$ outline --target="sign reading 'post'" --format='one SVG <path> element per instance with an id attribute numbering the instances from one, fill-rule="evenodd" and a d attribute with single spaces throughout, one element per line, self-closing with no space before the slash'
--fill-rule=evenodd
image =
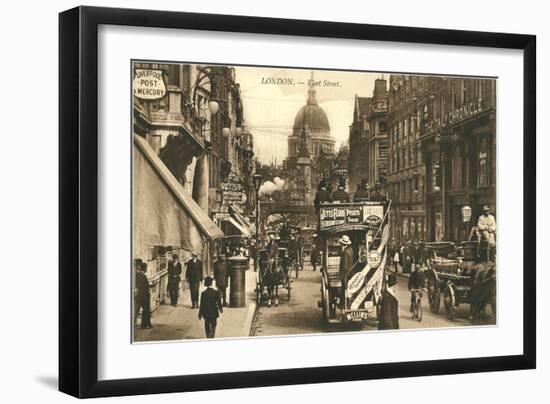
<path id="1" fill-rule="evenodd" d="M 133 82 L 133 95 L 141 99 L 148 100 L 156 100 L 164 97 L 166 93 L 166 87 L 163 76 L 163 72 L 161 70 L 143 69 L 135 69 L 135 72 Z"/>

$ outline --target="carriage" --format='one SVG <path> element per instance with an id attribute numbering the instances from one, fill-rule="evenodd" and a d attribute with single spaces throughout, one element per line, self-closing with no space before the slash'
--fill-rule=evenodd
<path id="1" fill-rule="evenodd" d="M 461 304 L 470 304 L 470 315 L 475 319 L 480 319 L 487 304 L 491 305 L 493 316 L 496 316 L 496 265 L 490 260 L 481 261 L 477 253 L 479 244 L 475 241 L 466 241 L 457 245 L 453 242 L 442 241 L 438 242 L 426 243 L 427 261 L 427 275 L 426 273 L 429 306 L 432 312 L 439 313 L 442 295 L 446 316 L 451 320 L 455 318 L 457 307 Z"/>
<path id="2" fill-rule="evenodd" d="M 354 322 L 363 322 L 376 316 L 376 310 L 385 279 L 384 269 L 386 265 L 389 233 L 388 216 L 391 202 L 371 201 L 349 203 L 324 203 L 319 207 L 318 218 L 318 239 L 321 256 L 321 298 L 318 303 L 324 320 L 327 324 Z M 351 238 L 354 264 L 344 280 L 340 271 L 340 247 L 338 240 L 344 234 Z"/>
<path id="3" fill-rule="evenodd" d="M 298 278 L 299 274 L 299 271 L 302 271 L 304 267 L 304 240 L 299 227 L 291 226 L 291 234 L 289 239 L 285 240 L 281 240 L 280 246 L 288 249 L 288 260 L 287 264 L 290 271 L 294 274 L 295 278 Z"/>
<path id="4" fill-rule="evenodd" d="M 270 260 L 268 250 L 264 249 L 259 251 L 259 270 L 255 290 L 257 303 L 259 306 L 263 302 L 267 302 L 269 307 L 273 303 L 277 306 L 279 301 L 278 297 L 280 288 L 287 290 L 287 299 L 290 300 L 291 296 L 291 282 L 289 274 L 289 256 L 288 249 L 283 247 L 278 247 L 278 253 Z"/>

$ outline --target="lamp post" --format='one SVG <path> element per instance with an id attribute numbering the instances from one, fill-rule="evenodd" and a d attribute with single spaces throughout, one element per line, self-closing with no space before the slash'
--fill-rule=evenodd
<path id="1" fill-rule="evenodd" d="M 253 183 L 255 191 L 256 213 L 255 224 L 256 222 L 256 241 L 255 245 L 254 264 L 254 271 L 257 272 L 258 262 L 259 237 L 259 191 L 262 179 L 262 175 L 257 173 L 253 175 Z"/>

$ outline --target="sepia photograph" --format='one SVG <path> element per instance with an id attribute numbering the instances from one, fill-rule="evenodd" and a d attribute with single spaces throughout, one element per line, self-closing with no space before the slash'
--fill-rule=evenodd
<path id="1" fill-rule="evenodd" d="M 132 278 L 132 343 L 222 338 L 249 338 L 349 332 L 370 332 L 423 329 L 431 333 L 441 329 L 497 326 L 497 125 L 497 77 L 396 73 L 133 60 L 131 64 L 132 226 L 132 262 L 128 262 L 128 273 Z"/>

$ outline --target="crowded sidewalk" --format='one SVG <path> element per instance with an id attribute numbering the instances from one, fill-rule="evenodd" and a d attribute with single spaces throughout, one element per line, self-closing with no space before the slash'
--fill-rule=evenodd
<path id="1" fill-rule="evenodd" d="M 138 318 L 134 336 L 136 342 L 147 341 L 160 341 L 186 339 L 206 339 L 203 320 L 198 319 L 198 309 L 192 309 L 189 287 L 186 283 L 181 291 L 176 308 L 166 303 L 161 305 L 151 314 L 152 329 L 141 329 L 139 325 L 141 320 Z M 256 275 L 255 271 L 247 270 L 246 275 L 246 306 L 241 308 L 225 307 L 218 320 L 215 338 L 249 337 L 251 325 L 256 307 L 255 295 Z M 227 288 L 227 301 L 229 304 L 230 287 Z M 201 283 L 200 293 L 206 288 Z"/>

